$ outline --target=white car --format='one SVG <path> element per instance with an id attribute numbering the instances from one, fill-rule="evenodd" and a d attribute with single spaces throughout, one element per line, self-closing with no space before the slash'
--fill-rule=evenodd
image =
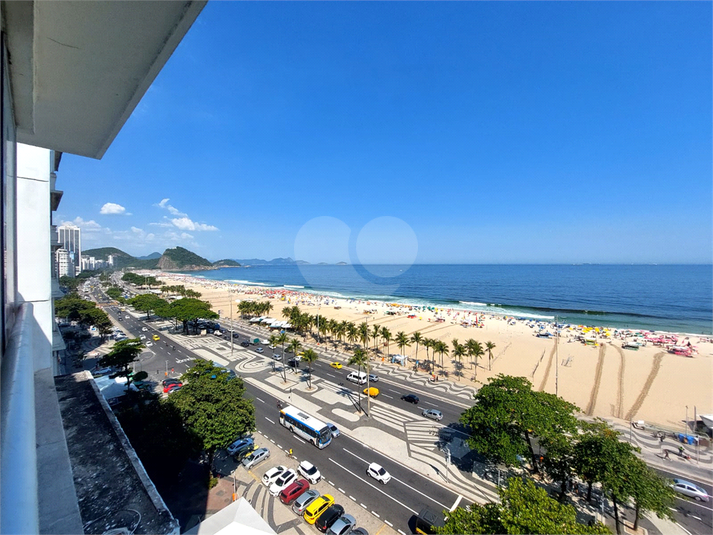
<path id="1" fill-rule="evenodd" d="M 261 347 L 259 347 L 254 350 L 259 353 L 263 353 L 264 351 L 265 350 Z"/>
<path id="2" fill-rule="evenodd" d="M 152 347 L 153 345 L 153 343 L 152 342 L 148 342 L 144 345 L 147 347 Z"/>
<path id="3" fill-rule="evenodd" d="M 386 484 L 391 478 L 390 474 L 382 467 L 376 463 L 371 463 L 367 469 L 367 474 L 383 484 Z"/>
<path id="4" fill-rule="evenodd" d="M 146 335 L 140 335 L 140 339 L 143 340 L 145 340 L 146 339 Z"/>
<path id="5" fill-rule="evenodd" d="M 302 461 L 298 467 L 298 472 L 313 485 L 318 483 L 321 478 L 321 474 L 319 471 L 314 465 L 307 461 Z"/>
<path id="6" fill-rule="evenodd" d="M 287 468 L 283 466 L 279 465 L 269 470 L 263 475 L 262 482 L 264 485 L 269 487 L 281 474 L 287 470 Z"/>
<path id="7" fill-rule="evenodd" d="M 147 332 L 148 330 L 148 328 L 144 327 L 142 329 L 143 332 Z"/>
<path id="8" fill-rule="evenodd" d="M 691 482 L 680 479 L 673 479 L 673 490 L 688 497 L 694 498 L 696 501 L 709 502 L 710 497 L 705 490 Z"/>
<path id="9" fill-rule="evenodd" d="M 294 482 L 297 478 L 297 473 L 292 469 L 288 469 L 282 473 L 279 477 L 275 479 L 271 486 L 269 487 L 269 491 L 271 495 L 276 496 L 289 485 Z"/>

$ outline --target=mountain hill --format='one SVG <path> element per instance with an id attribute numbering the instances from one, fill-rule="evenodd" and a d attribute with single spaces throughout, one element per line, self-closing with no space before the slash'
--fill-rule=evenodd
<path id="1" fill-rule="evenodd" d="M 213 261 L 213 266 L 217 268 L 226 267 L 240 267 L 241 265 L 240 263 L 234 260 L 230 259 L 225 259 L 214 262 Z"/>
<path id="2" fill-rule="evenodd" d="M 161 258 L 162 254 L 158 252 L 154 252 L 150 254 L 149 255 L 136 257 L 137 259 L 144 260 L 149 260 Z"/>
<path id="3" fill-rule="evenodd" d="M 184 248 L 178 246 L 172 249 L 166 249 L 161 257 L 158 261 L 157 268 L 164 270 L 191 270 L 208 269 L 213 267 L 213 263 L 202 257 Z"/>

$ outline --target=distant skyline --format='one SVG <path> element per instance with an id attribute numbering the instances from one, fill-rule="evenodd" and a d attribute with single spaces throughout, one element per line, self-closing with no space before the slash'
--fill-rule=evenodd
<path id="1" fill-rule="evenodd" d="M 567 2 L 339 2 L 335 3 L 209 2 L 101 161 L 64 155 L 56 184 L 65 193 L 54 223 L 70 222 L 82 227 L 83 249 L 113 245 L 137 257 L 179 245 L 209 259 L 290 257 L 311 262 L 527 264 L 558 263 L 710 263 L 713 257 L 712 66 L 711 3 Z"/>

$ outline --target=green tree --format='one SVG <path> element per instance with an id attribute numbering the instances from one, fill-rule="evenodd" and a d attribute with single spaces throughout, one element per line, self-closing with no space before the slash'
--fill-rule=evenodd
<path id="1" fill-rule="evenodd" d="M 292 338 L 287 345 L 288 350 L 292 352 L 296 356 L 302 347 L 302 343 L 296 338 Z M 287 339 L 287 335 L 283 332 L 280 336 L 280 340 L 283 345 L 283 358 L 285 358 L 284 351 L 285 343 Z M 284 363 L 282 367 L 283 371 L 283 378 L 286 383 L 286 367 Z"/>
<path id="2" fill-rule="evenodd" d="M 468 351 L 469 355 L 475 359 L 474 378 L 477 381 L 478 358 L 484 354 L 483 348 L 480 342 L 470 339 L 466 343 L 466 347 Z"/>
<path id="3" fill-rule="evenodd" d="M 538 469 L 532 443 L 533 436 L 543 438 L 553 434 L 573 434 L 579 425 L 574 414 L 578 407 L 552 394 L 532 391 L 532 385 L 527 379 L 500 374 L 480 389 L 474 397 L 476 403 L 461 415 L 460 422 L 471 427 L 471 436 L 468 440 L 469 446 L 485 456 L 508 465 L 518 464 L 518 456 L 529 454 L 534 468 Z"/>
<path id="4" fill-rule="evenodd" d="M 632 485 L 631 494 L 635 504 L 635 519 L 633 527 L 634 531 L 638 531 L 638 524 L 642 510 L 655 513 L 659 518 L 674 520 L 672 512 L 675 502 L 675 494 L 668 480 L 661 477 L 644 463 L 640 458 L 634 456 L 631 460 Z"/>
<path id="5" fill-rule="evenodd" d="M 313 350 L 308 348 L 303 352 L 302 358 L 308 365 L 308 388 L 311 389 L 312 387 L 311 380 L 312 368 L 312 364 L 318 360 L 318 354 Z"/>
<path id="6" fill-rule="evenodd" d="M 153 294 L 140 294 L 130 300 L 130 304 L 137 310 L 147 313 L 147 321 L 150 317 L 150 312 L 158 308 L 165 307 L 169 304 L 166 301 Z"/>
<path id="7" fill-rule="evenodd" d="M 457 359 L 458 367 L 458 372 L 456 376 L 463 375 L 462 369 L 463 367 L 462 361 L 463 357 L 467 354 L 467 350 L 464 345 L 454 342 L 454 351 L 453 356 Z M 447 346 L 446 349 L 447 351 Z"/>
<path id="8" fill-rule="evenodd" d="M 194 298 L 183 298 L 173 302 L 169 305 L 170 315 L 183 324 L 183 330 L 184 334 L 188 334 L 188 322 L 195 322 L 199 319 L 218 319 L 218 314 L 211 310 L 211 304 Z"/>
<path id="9" fill-rule="evenodd" d="M 141 353 L 141 350 L 145 347 L 139 339 L 127 339 L 115 343 L 111 351 L 99 360 L 99 364 L 102 366 L 119 368 L 119 372 L 115 375 L 127 377 L 127 389 L 131 381 L 131 377 L 129 369 L 129 365 L 137 359 Z"/>
<path id="10" fill-rule="evenodd" d="M 352 357 L 349 358 L 348 364 L 352 366 L 357 366 L 360 373 L 362 368 L 362 367 L 366 367 L 368 363 L 368 358 L 367 354 L 365 350 L 361 348 L 356 348 L 353 353 Z M 358 397 L 359 411 L 361 412 L 362 408 L 361 403 L 361 388 L 357 388 L 358 392 Z"/>
<path id="11" fill-rule="evenodd" d="M 245 388 L 241 378 L 232 378 L 221 368 L 208 361 L 196 359 L 193 366 L 181 377 L 184 386 L 169 397 L 168 402 L 176 407 L 187 429 L 200 440 L 202 450 L 208 452 L 209 464 L 211 468 L 216 449 L 226 447 L 242 434 L 255 431 L 255 412 L 253 403 L 244 398 Z"/>
<path id="12" fill-rule="evenodd" d="M 381 336 L 387 346 L 387 350 L 386 355 L 388 358 L 390 351 L 390 343 L 392 339 L 392 334 L 388 328 L 384 327 L 382 327 L 381 332 Z"/>
<path id="13" fill-rule="evenodd" d="M 79 279 L 67 276 L 63 276 L 59 278 L 59 285 L 64 288 L 71 293 L 75 293 L 78 287 L 83 281 Z"/>
<path id="14" fill-rule="evenodd" d="M 106 291 L 107 296 L 115 300 L 123 296 L 121 289 L 117 286 L 113 286 L 109 288 Z"/>
<path id="15" fill-rule="evenodd" d="M 538 487 L 531 481 L 511 478 L 507 487 L 499 489 L 501 504 L 489 503 L 484 505 L 474 504 L 467 509 L 458 508 L 449 513 L 444 527 L 439 529 L 439 533 L 453 535 L 466 533 L 471 534 L 562 534 L 605 534 L 610 533 L 605 525 L 597 523 L 591 526 L 577 522 L 574 506 L 561 504 L 550 498 L 545 490 Z"/>

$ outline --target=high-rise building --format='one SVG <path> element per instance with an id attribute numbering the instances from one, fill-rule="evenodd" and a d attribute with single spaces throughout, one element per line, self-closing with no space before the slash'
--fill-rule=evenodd
<path id="1" fill-rule="evenodd" d="M 61 245 L 68 253 L 75 267 L 75 271 L 74 275 L 78 275 L 82 271 L 81 252 L 81 229 L 74 225 L 65 223 L 57 228 L 58 236 L 58 240 Z"/>
<path id="2" fill-rule="evenodd" d="M 59 278 L 66 276 L 75 277 L 75 271 L 67 250 L 63 248 L 60 248 L 55 251 L 55 261 L 56 277 Z"/>

